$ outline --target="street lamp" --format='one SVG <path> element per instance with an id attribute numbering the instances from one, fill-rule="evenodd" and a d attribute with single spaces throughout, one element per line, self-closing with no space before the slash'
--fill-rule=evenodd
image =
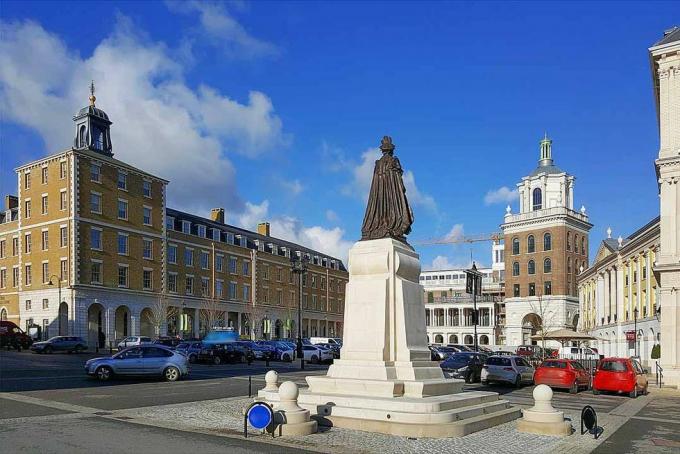
<path id="1" fill-rule="evenodd" d="M 634 321 L 635 341 L 635 355 L 637 358 L 638 354 L 638 342 L 637 321 L 638 309 L 636 306 L 633 311 L 634 315 Z"/>
<path id="2" fill-rule="evenodd" d="M 307 269 L 308 259 L 301 254 L 292 256 L 290 260 L 291 266 L 291 272 L 298 275 L 299 291 L 297 333 L 297 354 L 300 359 L 301 370 L 304 370 L 304 355 L 302 341 L 302 302 L 303 276 Z"/>
<path id="3" fill-rule="evenodd" d="M 186 328 L 185 317 L 186 302 L 184 300 L 182 303 L 182 311 L 180 315 L 180 326 L 181 336 L 182 340 L 184 340 Z"/>
<path id="4" fill-rule="evenodd" d="M 61 303 L 61 280 L 59 276 L 55 275 L 50 275 L 48 285 L 52 286 L 55 285 L 52 281 L 53 277 L 55 279 L 58 287 L 58 303 L 57 310 L 58 308 L 58 313 L 60 313 L 59 310 Z M 58 335 L 62 335 L 61 331 Z M 58 321 L 61 322 L 61 320 Z"/>

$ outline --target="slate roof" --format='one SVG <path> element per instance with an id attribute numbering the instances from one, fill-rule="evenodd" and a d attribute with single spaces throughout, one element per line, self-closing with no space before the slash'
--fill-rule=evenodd
<path id="1" fill-rule="evenodd" d="M 671 43 L 676 41 L 680 41 L 680 27 L 676 26 L 671 29 L 667 31 L 662 39 L 655 43 L 652 47 L 656 47 L 662 45 Z"/>
<path id="2" fill-rule="evenodd" d="M 549 165 L 543 166 L 539 165 L 528 177 L 532 177 L 543 174 L 560 174 L 565 172 L 558 167 L 554 165 Z"/>

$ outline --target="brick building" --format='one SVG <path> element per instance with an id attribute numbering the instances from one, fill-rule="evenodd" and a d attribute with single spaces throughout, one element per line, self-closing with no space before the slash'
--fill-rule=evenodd
<path id="1" fill-rule="evenodd" d="M 540 157 L 538 167 L 517 185 L 519 194 L 519 213 L 513 214 L 508 205 L 502 229 L 504 234 L 505 256 L 505 279 L 506 341 L 508 345 L 537 343 L 530 338 L 542 329 L 549 331 L 567 327 L 573 329 L 577 324 L 579 307 L 577 283 L 577 275 L 581 266 L 588 267 L 588 234 L 591 227 L 583 206 L 580 211 L 574 211 L 574 177 L 555 166 L 552 157 L 552 141 L 546 137 L 540 142 Z"/>
<path id="2" fill-rule="evenodd" d="M 296 330 L 299 285 L 290 272 L 290 257 L 300 256 L 309 261 L 303 281 L 303 336 L 339 336 L 342 332 L 345 285 L 349 277 L 341 260 L 271 236 L 268 223 L 261 223 L 257 233 L 224 224 L 224 209 L 216 208 L 208 219 L 166 207 L 168 181 L 114 158 L 110 133 L 111 122 L 104 111 L 96 107 L 93 89 L 89 104 L 74 115 L 75 136 L 72 148 L 17 167 L 17 196 L 6 196 L 4 213 L 0 214 L 0 316 L 22 326 L 41 325 L 44 337 L 69 334 L 85 337 L 91 347 L 130 335 L 182 334 L 193 338 L 213 325 L 231 326 L 247 337 L 294 337 Z M 187 313 L 188 325 L 180 334 L 179 313 Z"/>

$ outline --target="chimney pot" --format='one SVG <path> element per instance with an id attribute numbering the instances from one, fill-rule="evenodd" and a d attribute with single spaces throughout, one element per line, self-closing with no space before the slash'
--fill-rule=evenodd
<path id="1" fill-rule="evenodd" d="M 212 208 L 210 217 L 212 221 L 224 224 L 225 220 L 225 212 L 224 208 Z"/>
<path id="2" fill-rule="evenodd" d="M 257 229 L 258 234 L 269 237 L 270 235 L 270 224 L 267 222 L 263 222 L 258 224 Z"/>

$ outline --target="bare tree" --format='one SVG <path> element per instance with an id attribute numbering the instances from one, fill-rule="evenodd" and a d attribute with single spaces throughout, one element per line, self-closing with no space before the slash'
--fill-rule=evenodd
<path id="1" fill-rule="evenodd" d="M 152 306 L 149 314 L 148 312 L 148 321 L 154 328 L 155 335 L 160 336 L 162 327 L 167 321 L 170 318 L 176 317 L 179 312 L 178 308 L 170 305 L 167 297 L 160 293 Z"/>
<path id="2" fill-rule="evenodd" d="M 541 343 L 543 359 L 545 358 L 545 343 L 546 341 L 545 336 L 559 326 L 557 323 L 557 313 L 555 309 L 550 307 L 549 300 L 545 300 L 543 296 L 539 293 L 535 302 L 530 303 L 531 308 L 534 313 L 539 316 L 541 324 L 536 334 L 541 338 Z"/>
<path id="3" fill-rule="evenodd" d="M 209 330 L 223 323 L 224 319 L 224 312 L 221 308 L 220 303 L 218 298 L 206 297 L 201 301 L 201 305 L 199 313 L 200 319 Z"/>

